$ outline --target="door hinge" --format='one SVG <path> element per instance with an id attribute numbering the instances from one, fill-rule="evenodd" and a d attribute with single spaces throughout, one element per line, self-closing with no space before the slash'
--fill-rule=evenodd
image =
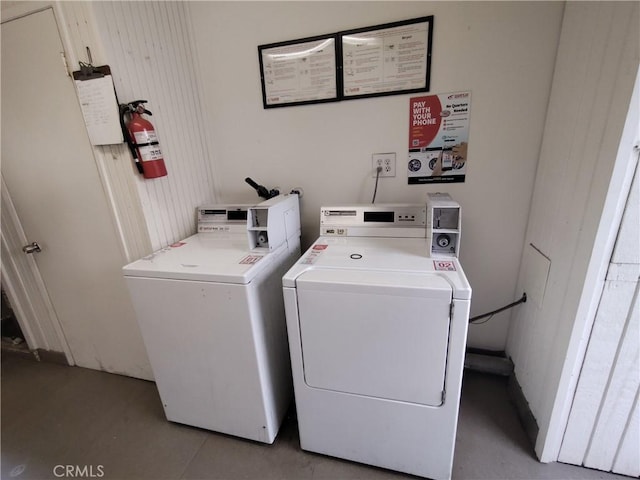
<path id="1" fill-rule="evenodd" d="M 71 75 L 69 70 L 69 66 L 67 60 L 66 55 L 64 51 L 62 51 L 61 53 L 60 51 L 61 58 L 66 76 L 70 77 Z"/>
<path id="2" fill-rule="evenodd" d="M 446 395 L 446 391 L 444 389 L 441 394 L 441 404 L 444 404 L 445 402 Z"/>

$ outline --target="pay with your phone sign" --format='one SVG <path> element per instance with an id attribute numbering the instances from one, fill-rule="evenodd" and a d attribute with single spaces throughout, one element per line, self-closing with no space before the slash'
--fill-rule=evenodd
<path id="1" fill-rule="evenodd" d="M 445 183 L 464 183 L 466 174 L 471 92 L 451 93 L 410 98 L 409 127 L 408 184 Z"/>

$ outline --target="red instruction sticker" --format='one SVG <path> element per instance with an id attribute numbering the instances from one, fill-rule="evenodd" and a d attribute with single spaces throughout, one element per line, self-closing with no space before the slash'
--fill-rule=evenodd
<path id="1" fill-rule="evenodd" d="M 256 263 L 263 258 L 263 255 L 247 255 L 247 256 L 240 260 L 239 264 L 254 264 Z"/>
<path id="2" fill-rule="evenodd" d="M 434 266 L 435 270 L 440 271 L 456 271 L 455 265 L 453 261 L 443 260 L 434 260 Z"/>
<path id="3" fill-rule="evenodd" d="M 300 262 L 302 264 L 311 264 L 315 263 L 317 259 L 321 256 L 328 246 L 329 245 L 323 244 L 315 244 L 308 253 L 304 256 Z"/>

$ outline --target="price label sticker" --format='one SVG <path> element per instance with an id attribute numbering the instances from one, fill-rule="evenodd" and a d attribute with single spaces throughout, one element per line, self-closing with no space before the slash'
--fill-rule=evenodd
<path id="1" fill-rule="evenodd" d="M 456 271 L 455 265 L 453 261 L 443 260 L 434 260 L 434 266 L 435 270 L 440 271 Z"/>
<path id="2" fill-rule="evenodd" d="M 239 263 L 240 264 L 254 264 L 261 260 L 264 257 L 261 255 L 248 255 L 242 259 Z"/>

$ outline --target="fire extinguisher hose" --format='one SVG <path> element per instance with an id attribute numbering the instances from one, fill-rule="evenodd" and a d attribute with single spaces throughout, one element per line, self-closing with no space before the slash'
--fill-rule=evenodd
<path id="1" fill-rule="evenodd" d="M 137 151 L 133 142 L 126 127 L 125 122 L 125 114 L 130 111 L 130 104 L 123 104 L 119 106 L 120 116 L 120 124 L 124 138 L 130 150 L 135 162 L 136 167 L 139 173 L 143 175 L 143 167 L 138 156 Z"/>

